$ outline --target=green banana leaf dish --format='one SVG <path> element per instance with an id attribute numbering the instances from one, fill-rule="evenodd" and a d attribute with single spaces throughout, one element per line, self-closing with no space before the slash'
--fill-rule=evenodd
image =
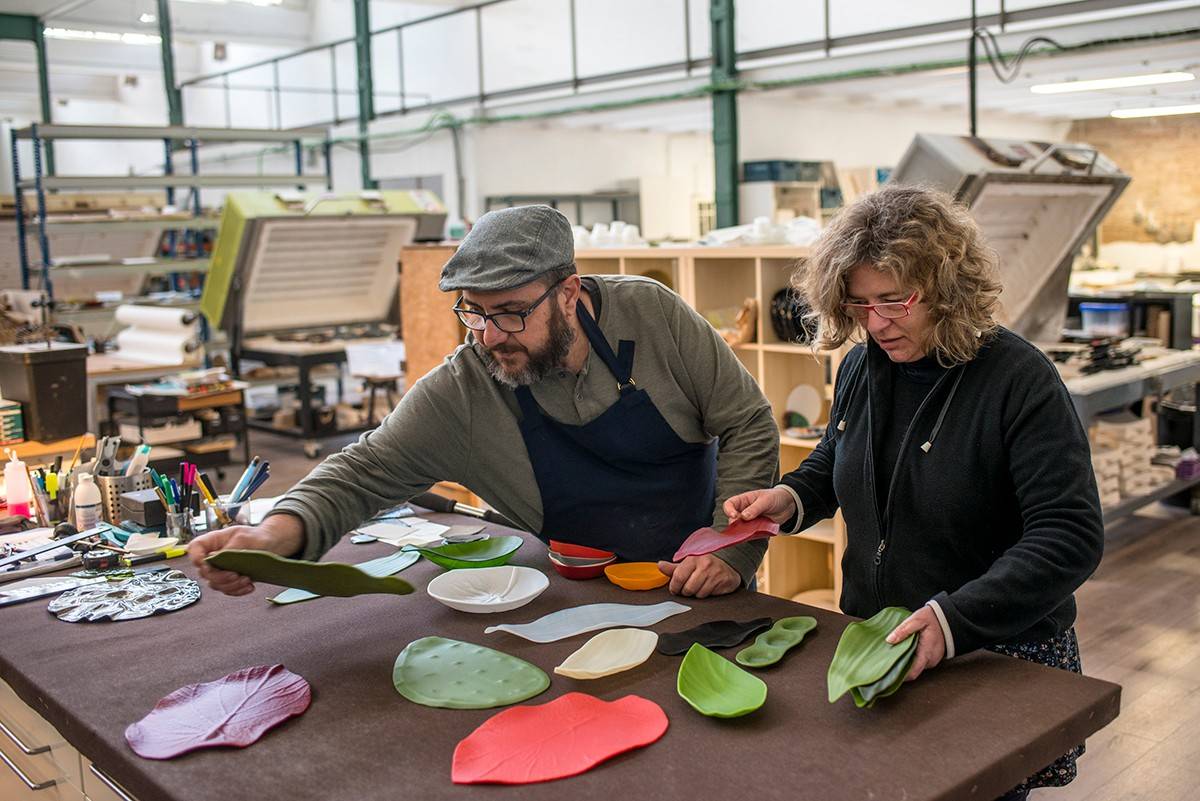
<path id="1" fill-rule="evenodd" d="M 860 708 L 869 708 L 873 706 L 876 700 L 892 695 L 900 689 L 916 655 L 916 637 L 906 656 L 902 657 L 884 677 L 870 685 L 851 688 L 851 695 L 856 705 Z"/>
<path id="2" fill-rule="evenodd" d="M 909 610 L 899 607 L 889 607 L 882 610 L 870 619 L 849 624 L 842 635 L 829 668 L 827 677 L 829 702 L 833 703 L 854 688 L 868 687 L 885 678 L 916 646 L 915 634 L 894 645 L 887 643 L 886 636 L 912 614 Z"/>
<path id="3" fill-rule="evenodd" d="M 371 576 L 378 578 L 395 574 L 405 569 L 420 559 L 420 554 L 413 552 L 398 551 L 387 556 L 355 564 L 354 567 Z M 267 601 L 277 605 L 287 605 L 301 602 L 321 597 L 320 595 L 306 590 L 290 588 L 270 598 Z"/>
<path id="4" fill-rule="evenodd" d="M 232 571 L 248 577 L 254 581 L 303 590 L 325 596 L 348 597 L 362 594 L 379 593 L 402 595 L 412 593 L 414 588 L 406 581 L 393 576 L 375 577 L 350 564 L 317 562 L 288 559 L 266 551 L 227 549 L 210 555 L 204 561 L 219 569 Z"/>
<path id="5" fill-rule="evenodd" d="M 411 545 L 405 546 L 403 550 L 416 551 L 429 560 L 446 569 L 461 569 L 499 566 L 508 563 L 523 543 L 522 537 L 513 535 L 502 536 L 462 543 L 449 543 L 434 547 Z"/>
<path id="6" fill-rule="evenodd" d="M 681 663 L 677 677 L 677 691 L 680 697 L 701 714 L 712 717 L 725 718 L 741 717 L 760 708 L 766 700 L 767 685 L 760 679 L 743 670 L 733 663 L 698 643 L 692 645 Z"/>

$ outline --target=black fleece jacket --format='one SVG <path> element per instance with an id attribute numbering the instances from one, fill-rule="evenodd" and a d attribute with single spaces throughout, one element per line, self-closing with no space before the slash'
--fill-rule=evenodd
<path id="1" fill-rule="evenodd" d="M 943 609 L 959 655 L 986 646 L 1043 640 L 1067 630 L 1076 618 L 1074 592 L 1097 567 L 1103 551 L 1103 525 L 1087 439 L 1056 369 L 1040 351 L 1014 333 L 999 328 L 971 362 L 946 371 L 916 413 L 902 443 L 888 490 L 876 493 L 872 432 L 889 413 L 891 377 L 887 355 L 873 342 L 852 348 L 839 370 L 830 424 L 813 454 L 781 481 L 795 490 L 803 505 L 802 530 L 842 509 L 849 538 L 843 558 L 842 612 L 865 618 L 892 604 L 916 610 L 932 599 Z"/>

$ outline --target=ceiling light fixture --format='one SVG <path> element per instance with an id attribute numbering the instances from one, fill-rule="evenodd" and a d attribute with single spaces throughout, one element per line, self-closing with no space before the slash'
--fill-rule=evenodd
<path id="1" fill-rule="evenodd" d="M 186 2 L 216 4 L 224 5 L 232 2 L 250 5 L 260 7 L 270 7 L 281 6 L 284 0 L 183 0 Z"/>
<path id="2" fill-rule="evenodd" d="M 139 17 L 139 22 L 144 24 L 148 24 L 156 22 L 157 18 L 155 14 L 149 13 L 142 13 Z"/>
<path id="3" fill-rule="evenodd" d="M 1040 84 L 1031 86 L 1030 91 L 1036 94 L 1054 94 L 1127 88 L 1192 81 L 1196 76 L 1189 72 L 1166 72 L 1159 73 L 1090 80 L 1080 80 L 1057 83 Z"/>
<path id="4" fill-rule="evenodd" d="M 1174 115 L 1179 115 L 1200 113 L 1200 104 L 1120 109 L 1114 110 L 1110 113 L 1112 117 L 1125 119 L 1130 118 L 1139 118 Z"/>
<path id="5" fill-rule="evenodd" d="M 45 27 L 43 35 L 47 38 L 81 41 L 85 40 L 136 45 L 157 45 L 161 43 L 161 37 L 157 35 L 132 32 L 119 33 L 121 32 L 85 30 L 51 27 Z"/>

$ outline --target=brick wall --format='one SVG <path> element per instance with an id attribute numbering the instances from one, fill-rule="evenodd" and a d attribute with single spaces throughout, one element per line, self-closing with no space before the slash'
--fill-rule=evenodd
<path id="1" fill-rule="evenodd" d="M 1200 115 L 1138 119 L 1103 118 L 1074 121 L 1067 137 L 1069 141 L 1091 144 L 1116 163 L 1132 180 L 1100 228 L 1101 241 L 1138 241 L 1145 242 L 1186 241 L 1191 239 L 1194 225 L 1200 218 Z M 1140 203 L 1143 213 L 1151 212 L 1159 227 L 1158 233 L 1147 232 L 1145 224 L 1134 221 Z"/>

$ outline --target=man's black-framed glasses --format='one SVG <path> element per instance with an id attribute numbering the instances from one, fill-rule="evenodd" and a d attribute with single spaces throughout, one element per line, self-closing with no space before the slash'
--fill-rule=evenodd
<path id="1" fill-rule="evenodd" d="M 519 333 L 524 331 L 526 327 L 526 318 L 532 314 L 540 304 L 544 302 L 564 279 L 560 279 L 553 284 L 541 295 L 522 311 L 509 311 L 490 313 L 483 312 L 461 307 L 462 297 L 456 304 L 453 309 L 460 322 L 469 329 L 475 331 L 481 331 L 485 329 L 487 321 L 491 321 L 500 331 L 507 333 Z"/>

